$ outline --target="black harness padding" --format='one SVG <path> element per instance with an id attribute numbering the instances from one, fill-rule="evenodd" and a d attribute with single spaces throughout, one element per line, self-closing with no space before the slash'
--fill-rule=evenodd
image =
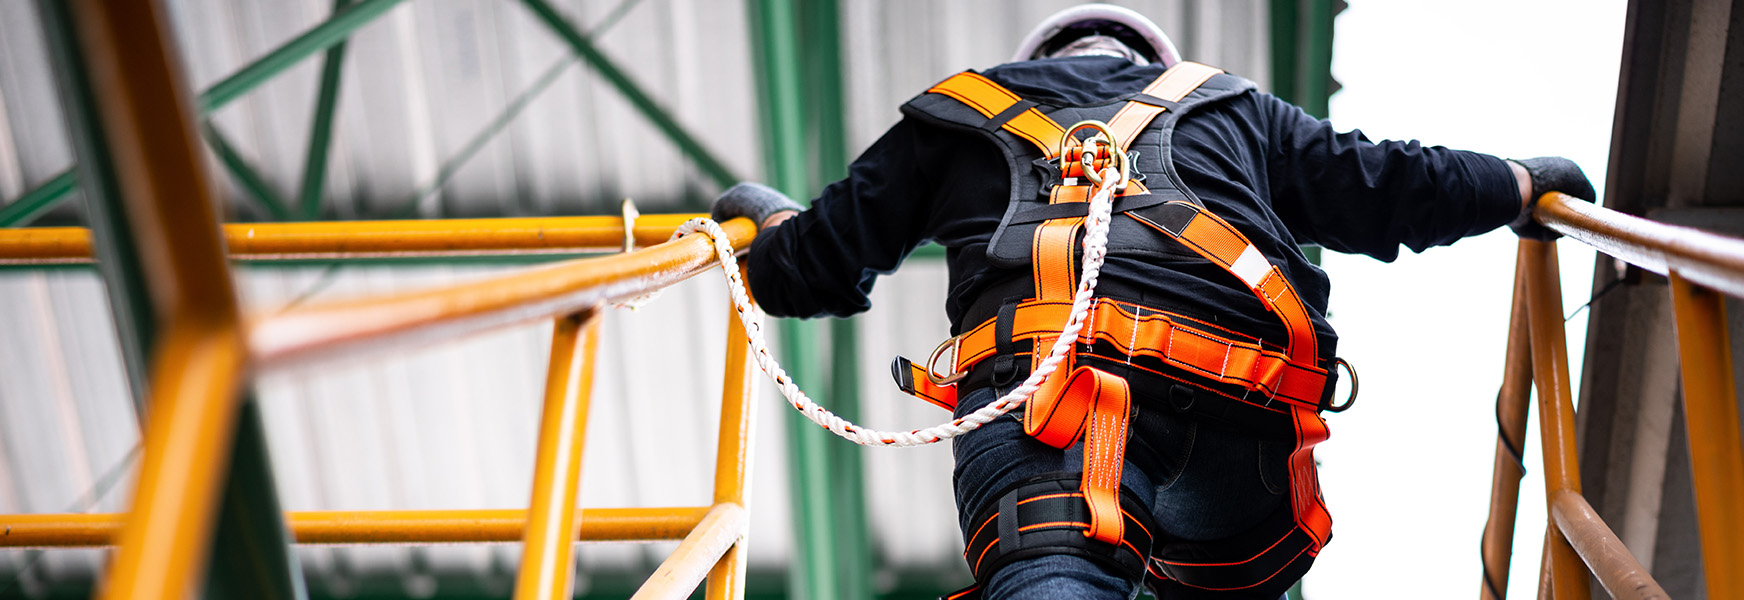
<path id="1" fill-rule="evenodd" d="M 1194 194 L 1183 186 L 1172 160 L 1170 138 L 1179 120 L 1199 107 L 1257 89 L 1253 82 L 1228 74 L 1216 74 L 1177 103 L 1138 93 L 1101 105 L 1086 107 L 1056 107 L 1024 100 L 991 118 L 955 99 L 942 94 L 924 93 L 905 104 L 902 112 L 923 122 L 976 133 L 993 141 L 1006 157 L 1012 199 L 986 250 L 990 263 L 1001 268 L 1028 269 L 1034 229 L 1047 219 L 1061 217 L 1060 211 L 1076 211 L 1062 216 L 1082 216 L 1085 205 L 1050 206 L 1047 192 L 1060 178 L 1058 167 L 1029 141 L 1000 127 L 1007 121 L 1033 106 L 1061 125 L 1087 120 L 1110 121 L 1128 100 L 1166 107 L 1134 140 L 1122 140 L 1137 157 L 1133 164 L 1133 178 L 1143 181 L 1151 193 L 1147 196 L 1116 198 L 1113 212 L 1133 217 L 1111 221 L 1107 251 L 1112 256 L 1154 257 L 1179 255 L 1178 244 L 1137 220 L 1159 220 L 1150 214 L 1174 200 L 1202 204 Z"/>
<path id="2" fill-rule="evenodd" d="M 1148 510 L 1133 491 L 1123 486 L 1120 495 L 1121 508 L 1125 522 L 1122 544 L 1109 544 L 1084 535 L 1089 528 L 1090 514 L 1080 490 L 1080 474 L 1061 472 L 1032 477 L 1007 488 L 972 521 L 975 529 L 967 543 L 965 557 L 977 582 L 976 586 L 945 597 L 954 599 L 979 597 L 978 590 L 1002 567 L 1015 561 L 1036 557 L 1061 554 L 1082 557 L 1123 575 L 1130 581 L 1139 581 L 1147 576 L 1147 563 L 1152 550 L 1154 525 Z"/>

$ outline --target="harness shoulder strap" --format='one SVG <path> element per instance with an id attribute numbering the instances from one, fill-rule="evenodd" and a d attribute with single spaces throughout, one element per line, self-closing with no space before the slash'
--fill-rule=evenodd
<path id="1" fill-rule="evenodd" d="M 1060 138 L 1064 135 L 1064 128 L 1035 108 L 1038 104 L 1026 100 L 982 75 L 966 70 L 928 89 L 929 93 L 941 94 L 956 99 L 989 119 L 982 127 L 989 130 L 1001 128 L 1035 144 L 1045 156 L 1051 158 L 1057 156 Z"/>

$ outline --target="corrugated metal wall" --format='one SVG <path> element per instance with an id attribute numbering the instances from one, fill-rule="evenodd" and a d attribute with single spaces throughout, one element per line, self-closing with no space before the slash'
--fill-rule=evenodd
<path id="1" fill-rule="evenodd" d="M 425 217 L 610 213 L 622 197 L 634 198 L 644 213 L 700 210 L 719 188 L 518 2 L 444 0 L 406 3 L 355 33 L 347 47 L 329 172 L 322 191 L 325 218 L 379 218 L 406 209 Z M 520 507 L 526 505 L 550 325 L 534 324 L 411 352 L 268 374 L 256 382 L 286 510 Z M 0 513 L 120 510 L 131 484 L 125 475 L 138 437 L 101 282 L 92 269 L 0 269 Z M 614 311 L 606 320 L 583 483 L 583 507 L 706 504 L 725 322 L 724 286 L 710 274 L 638 312 Z M 557 3 L 585 31 L 593 29 L 598 46 L 739 177 L 756 179 L 763 165 L 746 5 L 704 0 Z M 952 72 L 1001 63 L 1035 22 L 1072 2 L 969 0 L 951 2 L 848 0 L 841 5 L 851 155 L 896 121 L 899 103 Z M 12 199 L 71 167 L 72 157 L 33 3 L 0 1 L 0 198 Z M 961 548 L 950 503 L 948 447 L 865 452 L 874 549 L 887 571 L 959 571 Z M 903 428 L 934 424 L 945 414 L 895 392 L 886 376 L 891 354 L 924 355 L 946 334 L 943 264 L 918 259 L 876 288 L 873 311 L 861 319 L 863 412 L 870 427 Z M 462 581 L 488 590 L 506 587 L 518 554 L 514 545 L 416 547 L 302 547 L 300 553 L 315 591 L 343 596 L 385 579 L 411 596 L 430 591 L 431 582 Z M 327 18 L 330 0 L 255 2 L 177 0 L 170 3 L 192 86 L 202 89 Z M 320 60 L 307 60 L 211 116 L 211 122 L 283 200 L 299 195 L 319 79 Z M 480 265 L 346 266 L 242 266 L 241 291 L 252 309 L 448 283 L 513 267 Z M 1266 1 L 1155 0 L 1127 3 L 1165 26 L 1188 57 L 1267 82 Z M 759 413 L 751 554 L 753 570 L 779 570 L 791 563 L 781 400 L 769 391 Z M 5 551 L 0 556 L 0 595 L 44 592 L 60 582 L 87 582 L 100 565 L 100 551 Z M 582 573 L 647 572 L 671 546 L 584 546 L 577 559 Z M 553 68 L 564 70 L 469 161 L 454 158 Z M 232 218 L 261 220 L 268 214 L 227 176 Z M 76 223 L 81 216 L 77 197 L 41 222 Z M 97 501 L 84 500 L 113 471 L 120 479 Z"/>

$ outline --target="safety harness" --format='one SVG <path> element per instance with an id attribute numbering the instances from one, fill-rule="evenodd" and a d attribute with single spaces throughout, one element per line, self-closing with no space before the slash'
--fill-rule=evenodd
<path id="1" fill-rule="evenodd" d="M 1287 344 L 1280 347 L 1181 315 L 1107 297 L 1095 297 L 1073 350 L 1022 407 L 1025 433 L 1058 449 L 1084 442 L 1082 473 L 1021 483 L 978 517 L 965 554 L 979 585 L 1011 560 L 1047 553 L 1087 556 L 1153 584 L 1166 580 L 1208 589 L 1240 589 L 1261 585 L 1305 556 L 1315 557 L 1329 538 L 1331 521 L 1319 492 L 1311 448 L 1328 436 L 1319 411 L 1349 408 L 1330 403 L 1339 359 L 1322 359 L 1310 316 L 1288 279 L 1234 227 L 1209 211 L 1180 183 L 1170 157 L 1169 137 L 1177 121 L 1192 109 L 1254 89 L 1254 84 L 1199 63 L 1181 62 L 1123 102 L 1097 107 L 1043 109 L 972 70 L 950 77 L 904 106 L 907 114 L 945 126 L 981 132 L 1003 148 L 1011 175 L 1012 200 L 987 252 L 993 265 L 1030 268 L 1033 284 L 1029 296 L 1001 301 L 995 316 L 942 343 L 924 364 L 897 357 L 891 369 L 902 390 L 949 410 L 957 407 L 957 384 L 991 359 L 995 383 L 1005 383 L 1026 357 L 1032 370 L 1061 335 L 1060 325 L 1071 315 L 1078 266 L 1075 241 L 1082 235 L 1087 201 L 1105 169 L 1147 161 L 1116 193 L 1106 249 L 1110 255 L 1153 256 L 1162 245 L 1178 244 L 1238 278 L 1284 326 Z M 1198 381 L 1243 390 L 1235 399 L 1247 412 L 1290 423 L 1296 444 L 1289 458 L 1292 526 L 1281 539 L 1238 544 L 1242 557 L 1201 544 L 1153 540 L 1147 509 L 1122 492 L 1119 484 L 1134 403 L 1127 375 L 1147 364 L 1193 375 Z M 974 587 L 949 598 L 974 596 Z M 1080 141 L 1082 129 L 1095 134 Z"/>

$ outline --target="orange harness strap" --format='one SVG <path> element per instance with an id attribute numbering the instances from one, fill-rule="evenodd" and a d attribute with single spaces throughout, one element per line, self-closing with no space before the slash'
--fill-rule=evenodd
<path id="1" fill-rule="evenodd" d="M 979 74 L 967 71 L 958 74 L 930 88 L 928 92 L 950 96 L 975 109 L 990 119 L 994 119 L 1015 108 L 1021 111 L 1004 122 L 1001 128 L 1029 141 L 1038 147 L 1047 158 L 1058 157 L 1059 144 L 1065 129 L 1035 108 L 1032 101 L 1021 107 L 1017 106 L 1025 101 L 1021 97 Z"/>
<path id="2" fill-rule="evenodd" d="M 1289 342 L 1282 358 L 1255 343 L 1238 342 L 1178 326 L 1162 315 L 1137 316 L 1120 310 L 1118 303 L 1100 302 L 1081 339 L 1119 341 L 1126 332 L 1125 350 L 1134 354 L 1152 354 L 1220 381 L 1233 382 L 1289 402 L 1299 441 L 1290 459 L 1297 521 L 1321 544 L 1329 537 L 1330 519 L 1319 497 L 1311 450 L 1327 433 L 1317 410 L 1328 372 L 1317 367 L 1317 341 L 1305 308 L 1289 282 L 1238 230 L 1195 204 L 1172 202 L 1194 210 L 1184 224 L 1174 229 L 1132 215 L 1239 277 L 1284 324 Z M 1131 410 L 1130 390 L 1125 379 L 1092 367 L 1074 365 L 1075 350 L 1029 399 L 1023 419 L 1026 433 L 1060 449 L 1084 439 L 1084 472 L 1081 488 L 1093 519 L 1084 535 L 1112 544 L 1122 541 L 1124 522 L 1119 513 L 1118 491 Z M 1049 352 L 1067 315 L 1076 284 L 1075 246 L 1085 217 L 1051 219 L 1038 225 L 1032 239 L 1031 258 L 1036 298 L 1026 303 L 1028 316 L 1050 309 L 1059 315 L 1033 334 L 1032 370 Z M 1012 92 L 978 74 L 964 72 L 929 89 L 956 99 L 996 122 L 1003 129 L 1034 144 L 1050 159 L 1058 156 L 1065 129 Z M 1124 153 L 1134 137 L 1170 104 L 1181 100 L 1221 70 L 1186 61 L 1166 71 L 1117 113 L 1109 125 Z M 901 359 L 894 367 L 905 388 L 940 406 L 955 407 L 954 387 L 931 382 L 924 367 Z M 986 323 L 968 333 L 952 360 L 957 374 L 993 351 L 992 328 Z M 1090 187 L 1072 179 L 1050 191 L 1050 204 L 1088 201 Z M 1064 176 L 1074 179 L 1080 172 L 1068 161 Z M 1031 330 L 1021 317 L 1013 336 Z M 1137 185 L 1125 193 L 1145 193 Z"/>

